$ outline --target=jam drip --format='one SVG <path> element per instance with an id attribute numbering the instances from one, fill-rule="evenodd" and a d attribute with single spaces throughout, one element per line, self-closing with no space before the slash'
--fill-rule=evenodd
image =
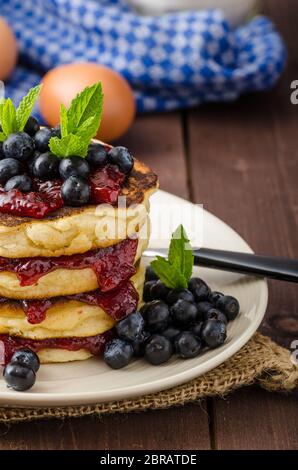
<path id="1" fill-rule="evenodd" d="M 46 182 L 41 182 L 38 180 L 34 180 L 34 191 L 27 193 L 23 193 L 18 190 L 12 190 L 5 192 L 1 186 L 0 189 L 0 212 L 15 215 L 20 215 L 26 217 L 31 217 L 40 219 L 44 217 L 49 213 L 57 210 L 63 206 L 63 201 L 60 193 L 61 185 L 62 183 L 58 180 Z"/>
<path id="2" fill-rule="evenodd" d="M 139 296 L 133 284 L 129 280 L 111 291 L 103 292 L 98 289 L 90 292 L 41 300 L 17 300 L 11 301 L 10 299 L 2 298 L 0 299 L 0 303 L 11 302 L 20 305 L 23 309 L 29 323 L 34 324 L 42 323 L 45 319 L 47 310 L 52 307 L 60 301 L 67 300 L 76 300 L 91 305 L 100 307 L 117 322 L 137 309 Z"/>
<path id="3" fill-rule="evenodd" d="M 8 271 L 16 274 L 22 287 L 36 284 L 41 277 L 56 269 L 80 269 L 89 268 L 93 270 L 97 277 L 98 285 L 102 291 L 108 291 L 115 288 L 122 282 L 128 279 L 135 274 L 136 270 L 134 266 L 134 261 L 138 243 L 138 239 L 127 239 L 117 244 L 109 247 L 87 252 L 87 253 L 68 256 L 54 257 L 45 258 L 41 257 L 31 258 L 14 258 L 12 259 L 0 257 L 0 271 Z"/>
<path id="4" fill-rule="evenodd" d="M 18 190 L 11 190 L 6 192 L 0 185 L 0 213 L 5 213 L 13 215 L 41 219 L 53 212 L 63 207 L 64 203 L 61 194 L 61 188 L 63 181 L 59 179 L 43 182 L 33 177 L 33 191 L 27 193 L 23 193 Z M 95 170 L 89 174 L 89 182 L 91 189 L 91 204 L 105 203 L 110 204 L 116 204 L 123 184 L 126 176 L 118 170 L 116 166 L 108 164 L 104 168 Z"/>
<path id="5" fill-rule="evenodd" d="M 112 165 L 107 165 L 100 171 L 93 172 L 90 176 L 89 180 L 91 189 L 91 199 L 93 203 L 99 203 L 116 204 L 118 199 L 119 194 L 121 189 L 121 185 L 123 184 L 125 179 L 125 175 L 119 171 L 117 167 Z"/>
<path id="6" fill-rule="evenodd" d="M 101 334 L 90 337 L 53 338 L 41 340 L 34 340 L 17 337 L 11 337 L 7 335 L 0 335 L 0 352 L 4 348 L 4 357 L 2 358 L 0 353 L 0 364 L 7 364 L 16 350 L 22 348 L 29 348 L 37 352 L 43 349 L 62 349 L 70 351 L 77 351 L 84 348 L 94 355 L 99 355 L 103 353 L 105 345 L 116 336 L 113 329 Z"/>

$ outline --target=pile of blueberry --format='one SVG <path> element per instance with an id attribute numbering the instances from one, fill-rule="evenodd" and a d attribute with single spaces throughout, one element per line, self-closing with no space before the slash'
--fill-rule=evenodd
<path id="1" fill-rule="evenodd" d="M 213 291 L 203 280 L 196 277 L 191 278 L 187 289 L 168 289 L 160 280 L 149 266 L 146 273 L 143 297 L 144 303 L 139 312 L 133 313 L 119 322 L 116 327 L 118 337 L 107 344 L 104 354 L 104 359 L 107 364 L 114 369 L 119 369 L 127 365 L 133 357 L 143 357 L 151 364 L 157 365 L 167 362 L 174 353 L 184 359 L 197 357 L 203 350 L 217 348 L 223 344 L 227 336 L 226 329 L 228 322 L 234 320 L 240 311 L 239 301 L 234 297 Z"/>
<path id="2" fill-rule="evenodd" d="M 32 177 L 46 181 L 61 178 L 64 182 L 61 188 L 61 195 L 65 204 L 72 206 L 80 206 L 88 203 L 90 199 L 90 186 L 88 182 L 88 175 L 92 169 L 101 168 L 108 163 L 117 165 L 122 173 L 126 175 L 132 171 L 134 161 L 132 156 L 126 147 L 115 147 L 108 151 L 104 146 L 96 143 L 91 143 L 86 158 L 82 158 L 78 156 L 72 156 L 60 159 L 49 151 L 49 142 L 51 137 L 61 137 L 60 125 L 53 128 L 40 128 L 38 121 L 32 115 L 28 120 L 23 132 L 11 133 L 0 146 L 0 183 L 6 192 L 15 188 L 24 193 L 32 191 Z"/>
<path id="3" fill-rule="evenodd" d="M 4 369 L 3 374 L 4 379 L 9 387 L 17 391 L 24 391 L 29 389 L 35 384 L 36 378 L 36 374 L 40 367 L 40 362 L 38 357 L 35 352 L 28 348 L 23 348 L 15 351 L 10 361 Z"/>

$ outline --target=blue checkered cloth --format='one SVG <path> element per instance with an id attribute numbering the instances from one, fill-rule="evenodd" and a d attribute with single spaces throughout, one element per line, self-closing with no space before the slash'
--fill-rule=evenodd
<path id="1" fill-rule="evenodd" d="M 11 96 L 16 103 L 28 89 L 38 83 L 47 70 L 64 63 L 88 61 L 103 64 L 122 74 L 133 87 L 139 112 L 169 110 L 194 106 L 204 102 L 232 101 L 244 93 L 270 88 L 279 77 L 285 65 L 286 51 L 283 41 L 268 18 L 260 16 L 234 31 L 220 10 L 211 10 L 178 12 L 157 17 L 139 16 L 122 0 L 0 0 L 0 15 L 4 16 L 16 34 L 22 60 L 6 87 L 6 96 Z"/>

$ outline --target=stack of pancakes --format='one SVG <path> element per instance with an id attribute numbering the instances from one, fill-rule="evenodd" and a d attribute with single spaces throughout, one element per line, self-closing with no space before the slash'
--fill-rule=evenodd
<path id="1" fill-rule="evenodd" d="M 132 304 L 119 301 L 119 289 L 122 289 L 122 299 L 127 289 L 138 294 L 133 294 L 136 304 L 141 297 L 144 278 L 144 270 L 140 262 L 141 254 L 147 247 L 149 235 L 148 218 L 150 196 L 157 188 L 157 177 L 151 170 L 136 159 L 134 168 L 127 178 L 116 207 L 100 205 L 90 205 L 78 208 L 64 207 L 40 220 L 0 213 L 0 341 L 29 346 L 35 349 L 43 363 L 81 360 L 90 357 L 94 352 L 79 346 L 72 348 L 64 347 L 69 339 L 75 344 L 85 344 L 80 340 L 94 338 L 100 335 L 107 339 L 115 324 L 116 319 L 107 312 L 103 307 L 87 301 L 81 301 L 82 293 L 107 295 L 110 303 L 117 312 L 117 319 L 131 313 Z M 22 264 L 22 276 L 26 275 L 26 266 L 32 270 L 32 264 L 36 259 L 38 270 L 38 260 L 71 260 L 74 255 L 90 255 L 108 253 L 118 245 L 125 249 L 127 240 L 134 240 L 133 258 L 130 269 L 124 266 L 124 271 L 130 272 L 130 277 L 123 280 L 117 280 L 118 284 L 110 289 L 106 284 L 102 293 L 101 276 L 90 267 L 79 268 L 55 266 L 33 283 L 23 282 L 18 271 L 11 269 L 6 269 L 10 261 L 18 265 Z M 25 306 L 39 301 L 43 303 L 46 299 L 50 302 L 42 322 L 29 322 Z M 112 265 L 116 275 L 122 270 L 124 261 L 119 256 L 119 265 Z"/>

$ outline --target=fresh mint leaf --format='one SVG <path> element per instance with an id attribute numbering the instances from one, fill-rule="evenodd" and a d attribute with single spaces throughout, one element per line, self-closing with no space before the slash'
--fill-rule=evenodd
<path id="1" fill-rule="evenodd" d="M 4 142 L 3 141 L 12 133 L 20 131 L 23 131 L 37 99 L 40 93 L 41 85 L 39 85 L 31 89 L 30 89 L 27 95 L 23 97 L 16 111 L 12 101 L 10 98 L 4 99 L 3 97 L 0 101 L 0 120 L 2 131 L 0 134 L 0 141 Z"/>
<path id="2" fill-rule="evenodd" d="M 57 137 L 52 137 L 49 142 L 50 151 L 58 157 L 63 158 L 73 155 L 84 157 L 86 156 L 88 150 L 89 140 L 88 142 L 76 135 L 72 134 L 68 134 L 68 135 L 60 139 Z"/>
<path id="3" fill-rule="evenodd" d="M 1 120 L 1 124 L 3 132 L 6 136 L 10 135 L 10 134 L 18 131 L 18 125 L 16 117 L 16 111 L 12 101 L 9 97 L 8 99 L 6 99 L 3 105 L 2 112 Z"/>
<path id="4" fill-rule="evenodd" d="M 172 289 L 179 287 L 183 288 L 187 288 L 187 283 L 185 279 L 178 270 L 178 269 L 169 263 L 169 261 L 161 257 L 157 257 L 157 259 L 151 262 L 151 266 L 154 271 L 159 277 L 162 282 L 168 287 Z"/>
<path id="5" fill-rule="evenodd" d="M 61 134 L 62 138 L 66 137 L 68 134 L 68 121 L 67 110 L 63 104 L 61 104 L 60 107 L 60 122 Z"/>
<path id="6" fill-rule="evenodd" d="M 169 249 L 168 258 L 170 263 L 174 265 L 185 278 L 188 282 L 191 276 L 193 268 L 194 259 L 191 247 L 187 236 L 184 227 L 180 224 L 172 235 Z"/>
<path id="7" fill-rule="evenodd" d="M 172 289 L 177 288 L 187 288 L 189 280 L 192 274 L 194 259 L 188 238 L 182 225 L 180 225 L 172 235 L 168 255 L 168 259 L 165 259 L 159 256 L 155 260 L 151 262 L 151 266 L 154 271 L 159 277 L 162 282 L 168 287 Z"/>
<path id="8" fill-rule="evenodd" d="M 99 126 L 102 113 L 103 97 L 101 83 L 97 83 L 92 86 L 86 88 L 72 100 L 71 104 L 68 110 L 61 104 L 60 112 L 61 139 L 54 137 L 50 139 L 50 150 L 57 156 L 62 158 L 74 155 L 86 157 L 88 150 L 89 143 L 96 133 Z"/>
<path id="9" fill-rule="evenodd" d="M 41 88 L 41 84 L 36 86 L 30 89 L 27 95 L 23 97 L 16 111 L 16 115 L 17 129 L 19 131 L 23 131 L 26 124 L 30 116 L 37 99 L 38 99 L 40 92 Z"/>
<path id="10" fill-rule="evenodd" d="M 91 138 L 96 134 L 98 127 L 98 121 L 96 116 L 91 116 L 79 127 L 76 133 L 76 135 L 80 136 L 81 138 L 86 139 L 90 142 Z"/>
<path id="11" fill-rule="evenodd" d="M 2 123 L 3 115 L 3 111 L 5 100 L 6 99 L 2 98 L 0 104 L 0 123 Z"/>
<path id="12" fill-rule="evenodd" d="M 88 118 L 93 117 L 95 122 L 94 126 L 96 128 L 92 136 L 94 136 L 99 126 L 102 113 L 103 103 L 103 98 L 102 87 L 100 82 L 86 88 L 73 99 L 69 108 L 67 112 L 68 118 L 68 132 L 71 133 L 76 134 L 80 128 Z"/>

